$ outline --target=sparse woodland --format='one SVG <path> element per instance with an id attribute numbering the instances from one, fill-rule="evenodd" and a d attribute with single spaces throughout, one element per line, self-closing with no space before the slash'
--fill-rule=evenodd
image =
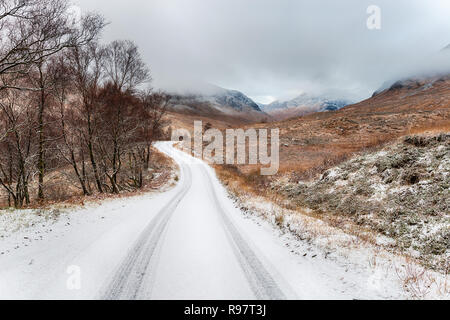
<path id="1" fill-rule="evenodd" d="M 51 192 L 46 184 L 47 175 L 59 173 L 72 188 L 76 188 L 85 195 L 96 193 L 114 193 L 142 188 L 145 174 L 150 165 L 152 143 L 163 136 L 164 119 L 168 98 L 165 94 L 153 91 L 148 86 L 151 79 L 149 70 L 143 61 L 135 44 L 126 40 L 115 41 L 109 44 L 102 44 L 100 37 L 106 23 L 103 17 L 97 14 L 77 15 L 64 0 L 0 0 L 0 185 L 6 195 L 10 206 L 19 207 L 46 200 Z"/>

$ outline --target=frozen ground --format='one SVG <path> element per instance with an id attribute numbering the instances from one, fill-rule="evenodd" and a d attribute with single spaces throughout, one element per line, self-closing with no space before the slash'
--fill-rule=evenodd
<path id="1" fill-rule="evenodd" d="M 216 299 L 378 299 L 408 297 L 399 281 L 392 281 L 392 277 L 380 268 L 369 269 L 346 261 L 337 255 L 330 256 L 318 246 L 280 232 L 268 220 L 242 213 L 229 197 L 210 167 L 172 147 L 171 143 L 159 143 L 156 147 L 176 160 L 180 168 L 180 177 L 176 186 L 164 192 L 106 201 L 100 205 L 91 205 L 72 211 L 46 211 L 38 215 L 32 211 L 14 212 L 1 212 L 0 217 L 0 298 L 5 299 Z"/>

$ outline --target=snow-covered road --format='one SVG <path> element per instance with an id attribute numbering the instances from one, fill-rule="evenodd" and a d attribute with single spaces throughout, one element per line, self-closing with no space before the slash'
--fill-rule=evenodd
<path id="1" fill-rule="evenodd" d="M 322 258 L 306 258 L 294 253 L 270 225 L 246 218 L 227 196 L 226 191 L 216 177 L 213 169 L 204 163 L 174 148 L 171 143 L 158 143 L 157 148 L 175 159 L 181 169 L 178 184 L 168 192 L 109 201 L 95 208 L 87 207 L 74 213 L 54 224 L 51 231 L 46 233 L 37 226 L 33 226 L 0 240 L 0 298 L 63 299 L 303 299 L 319 299 L 381 298 L 379 290 L 369 285 L 365 272 L 351 272 L 347 266 Z"/>
<path id="2" fill-rule="evenodd" d="M 181 170 L 181 179 L 169 202 L 161 209 L 144 230 L 104 290 L 101 298 L 112 299 L 143 299 L 147 298 L 160 299 L 214 299 L 237 298 L 285 299 L 291 292 L 286 288 L 282 288 L 267 270 L 227 212 L 222 206 L 223 197 L 218 195 L 213 182 L 212 174 L 204 163 L 186 155 L 166 144 L 159 144 L 158 148 L 177 161 Z"/>

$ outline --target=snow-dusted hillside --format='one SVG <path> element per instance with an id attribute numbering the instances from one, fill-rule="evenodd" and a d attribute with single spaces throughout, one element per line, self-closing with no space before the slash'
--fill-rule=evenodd
<path id="1" fill-rule="evenodd" d="M 388 238 L 391 247 L 398 251 L 407 253 L 421 261 L 426 266 L 445 272 L 448 268 L 450 253 L 450 217 L 449 213 L 450 205 L 449 189 L 450 181 L 449 171 L 450 167 L 450 134 L 429 135 L 409 136 L 374 153 L 365 153 L 326 171 L 315 180 L 286 183 L 282 180 L 272 185 L 293 202 L 320 213 L 324 217 L 332 213 L 331 219 L 343 219 L 353 220 L 357 225 Z"/>
<path id="2" fill-rule="evenodd" d="M 180 92 L 171 93 L 171 108 L 175 111 L 188 111 L 205 113 L 218 111 L 225 114 L 248 113 L 263 113 L 258 105 L 251 99 L 241 92 L 236 90 L 230 90 L 210 85 L 206 88 L 208 89 L 192 90 L 187 92 L 179 93 Z"/>
<path id="3" fill-rule="evenodd" d="M 425 76 L 419 77 L 409 78 L 396 81 L 394 83 L 390 82 L 385 83 L 378 89 L 373 93 L 372 97 L 376 96 L 383 93 L 389 92 L 393 92 L 397 90 L 405 89 L 410 91 L 407 95 L 412 96 L 421 93 L 433 88 L 435 84 L 444 83 L 450 79 L 450 73 L 445 75 L 437 75 L 430 77 Z"/>

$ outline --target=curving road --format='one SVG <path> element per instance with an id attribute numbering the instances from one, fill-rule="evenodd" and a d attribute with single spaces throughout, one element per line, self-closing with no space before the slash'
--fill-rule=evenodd
<path id="1" fill-rule="evenodd" d="M 222 204 L 223 199 L 219 199 L 209 168 L 203 163 L 184 154 L 165 142 L 157 145 L 160 150 L 176 160 L 180 168 L 180 181 L 175 194 L 157 214 L 141 234 L 104 290 L 101 299 L 179 299 L 208 298 L 212 299 L 231 298 L 284 299 L 287 296 L 258 257 Z"/>
<path id="2" fill-rule="evenodd" d="M 383 286 L 373 285 L 367 272 L 327 257 L 307 243 L 279 233 L 267 222 L 244 215 L 228 197 L 226 191 L 208 165 L 174 148 L 171 143 L 161 142 L 155 146 L 176 161 L 180 168 L 179 180 L 176 186 L 165 192 L 128 198 L 108 200 L 97 206 L 89 205 L 62 216 L 54 222 L 39 220 L 26 221 L 28 227 L 0 239 L 0 299 L 298 299 L 343 299 L 384 297 Z"/>

